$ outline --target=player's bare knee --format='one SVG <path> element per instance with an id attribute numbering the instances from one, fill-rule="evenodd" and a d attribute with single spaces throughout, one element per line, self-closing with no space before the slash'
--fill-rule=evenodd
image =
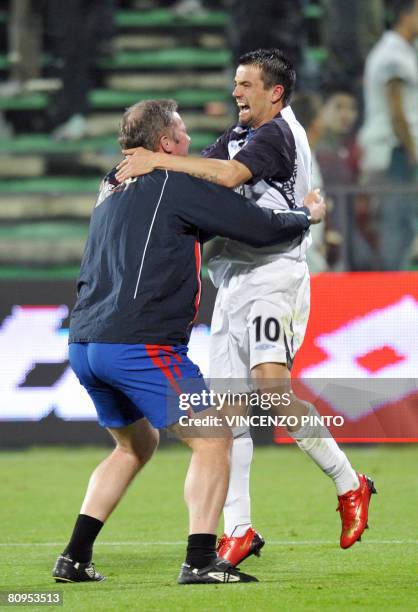
<path id="1" fill-rule="evenodd" d="M 259 393 L 291 393 L 291 388 L 290 373 L 285 363 L 260 363 L 251 370 L 251 374 L 254 386 Z"/>
<path id="2" fill-rule="evenodd" d="M 251 370 L 251 374 L 253 381 L 285 381 L 290 379 L 290 373 L 287 364 L 283 363 L 269 362 L 261 363 L 255 366 Z"/>
<path id="3" fill-rule="evenodd" d="M 144 418 L 135 423 L 119 430 L 110 430 L 116 442 L 116 448 L 119 452 L 123 453 L 133 461 L 139 469 L 149 461 L 158 445 L 159 439 L 159 435 L 158 430 L 154 429 Z"/>
<path id="4" fill-rule="evenodd" d="M 123 455 L 125 459 L 125 461 L 129 461 L 136 469 L 138 471 L 149 461 L 156 447 L 156 446 L 152 448 L 147 446 L 143 447 L 127 446 L 120 445 L 118 444 L 115 450 Z"/>

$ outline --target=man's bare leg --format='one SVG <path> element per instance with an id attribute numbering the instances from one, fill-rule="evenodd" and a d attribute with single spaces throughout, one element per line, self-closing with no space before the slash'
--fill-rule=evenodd
<path id="1" fill-rule="evenodd" d="M 178 584 L 248 582 L 257 581 L 254 577 L 241 573 L 223 560 L 217 558 L 216 549 L 216 535 L 219 519 L 225 502 L 229 479 L 229 467 L 232 438 L 229 428 L 219 428 L 216 432 L 203 428 L 196 428 L 194 433 L 178 425 L 173 428 L 177 434 L 193 451 L 185 482 L 185 499 L 189 513 L 189 532 L 185 562 L 182 566 L 178 580 Z"/>
<path id="2" fill-rule="evenodd" d="M 185 440 L 192 450 L 192 455 L 185 482 L 184 494 L 189 513 L 189 533 L 207 533 L 216 534 L 219 520 L 225 500 L 228 487 L 231 438 L 197 438 Z"/>
<path id="3" fill-rule="evenodd" d="M 64 551 L 64 556 L 79 564 L 89 564 L 91 560 L 94 542 L 105 522 L 119 502 L 136 474 L 140 471 L 151 457 L 158 444 L 159 434 L 145 418 L 125 427 L 116 429 L 108 429 L 116 443 L 116 447 L 108 457 L 100 463 L 91 476 L 85 497 L 70 540 Z M 97 580 L 103 578 L 98 575 Z"/>
<path id="4" fill-rule="evenodd" d="M 126 427 L 115 429 L 108 429 L 116 443 L 115 449 L 105 460 L 100 463 L 91 476 L 80 513 L 96 518 L 104 523 L 121 499 L 133 479 L 150 459 L 158 444 L 159 436 L 158 431 L 151 426 L 145 417 Z"/>

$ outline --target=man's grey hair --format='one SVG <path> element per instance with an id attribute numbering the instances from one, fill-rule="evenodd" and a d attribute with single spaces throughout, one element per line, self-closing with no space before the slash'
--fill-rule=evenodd
<path id="1" fill-rule="evenodd" d="M 139 102 L 128 108 L 125 112 L 122 119 L 120 130 L 119 143 L 122 149 L 138 147 L 143 147 L 149 150 L 154 151 L 158 150 L 160 140 L 162 136 L 167 135 L 175 140 L 173 125 L 174 118 L 173 114 L 177 111 L 177 104 L 174 100 L 166 99 L 159 99 L 157 100 L 147 100 Z"/>

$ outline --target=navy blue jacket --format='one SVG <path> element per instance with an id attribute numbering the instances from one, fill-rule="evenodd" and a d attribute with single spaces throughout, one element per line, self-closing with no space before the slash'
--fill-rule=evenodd
<path id="1" fill-rule="evenodd" d="M 306 208 L 284 213 L 261 208 L 231 190 L 181 173 L 159 170 L 119 185 L 113 169 L 104 179 L 91 219 L 88 237 L 77 285 L 77 300 L 71 316 L 69 342 L 138 343 L 172 345 L 187 344 L 193 322 L 196 318 L 200 295 L 200 265 L 202 241 L 210 236 L 218 235 L 242 241 L 256 247 L 267 246 L 297 237 L 310 227 L 309 212 Z"/>

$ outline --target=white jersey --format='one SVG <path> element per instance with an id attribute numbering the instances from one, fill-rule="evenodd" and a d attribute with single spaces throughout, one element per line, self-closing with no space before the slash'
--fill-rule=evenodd
<path id="1" fill-rule="evenodd" d="M 303 199 L 311 189 L 311 154 L 305 130 L 297 120 L 291 108 L 287 106 L 276 117 L 256 130 L 238 125 L 224 133 L 215 144 L 203 151 L 206 156 L 227 159 L 236 159 L 248 167 L 254 177 L 249 183 L 237 188 L 238 192 L 255 201 L 259 206 L 282 211 L 293 211 L 303 205 Z M 311 236 L 307 233 L 291 242 L 258 249 L 234 240 L 226 240 L 221 254 L 210 261 L 209 268 L 211 277 L 215 285 L 219 285 L 232 264 L 260 265 L 274 261 L 280 256 L 294 260 L 304 260 Z"/>

